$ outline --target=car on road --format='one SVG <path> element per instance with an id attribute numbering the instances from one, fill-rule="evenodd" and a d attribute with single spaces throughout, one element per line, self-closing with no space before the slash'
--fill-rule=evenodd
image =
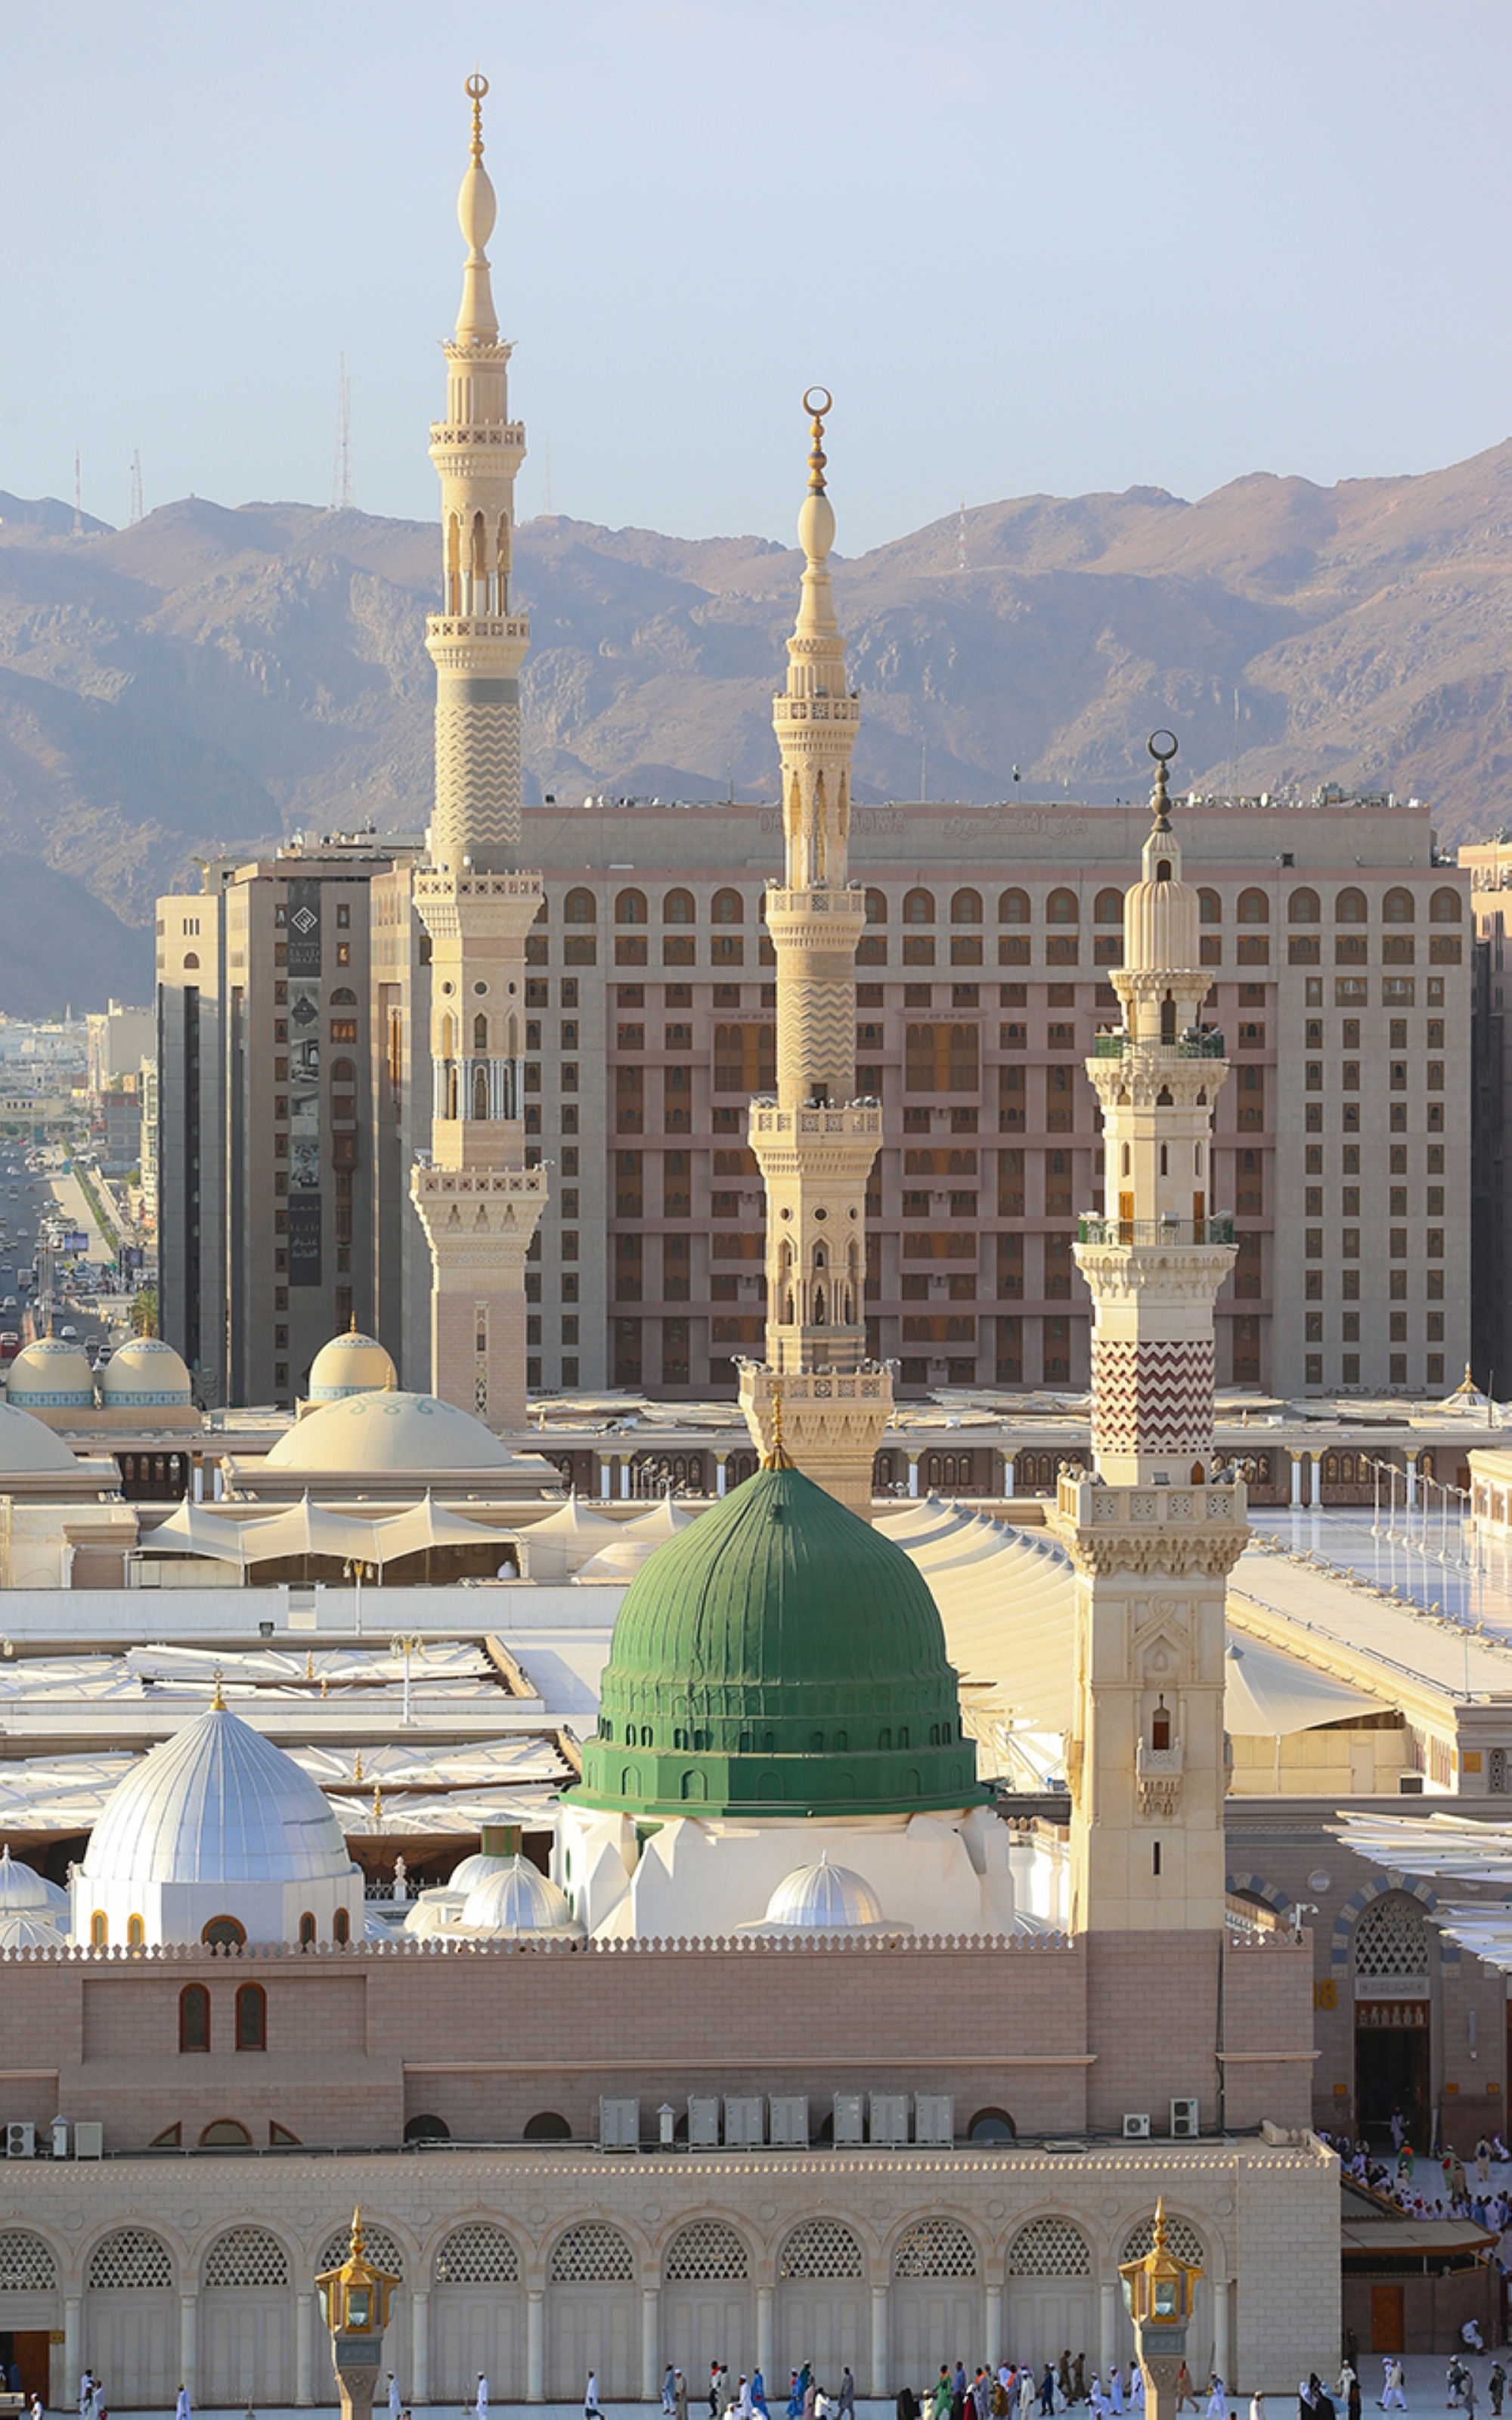
<path id="1" fill-rule="evenodd" d="M 59 1332 L 64 1341 L 77 1341 L 77 1328 L 71 1325 L 65 1325 Z"/>

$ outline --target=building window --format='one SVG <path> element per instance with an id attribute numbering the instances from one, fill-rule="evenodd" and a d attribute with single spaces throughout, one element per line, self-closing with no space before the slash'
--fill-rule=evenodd
<path id="1" fill-rule="evenodd" d="M 236 2047 L 238 2051 L 263 2051 L 267 2048 L 266 1993 L 259 1984 L 247 1984 L 239 1988 L 236 1997 Z"/>
<path id="2" fill-rule="evenodd" d="M 204 1985 L 193 1984 L 180 1991 L 178 2008 L 179 2053 L 210 2051 L 210 2004 L 208 1990 Z"/>

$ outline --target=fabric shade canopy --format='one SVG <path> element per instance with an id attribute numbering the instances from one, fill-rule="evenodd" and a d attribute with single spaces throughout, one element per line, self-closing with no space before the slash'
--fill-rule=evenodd
<path id="1" fill-rule="evenodd" d="M 1302 1664 L 1277 1651 L 1250 1640 L 1241 1642 L 1230 1637 L 1226 1662 L 1225 1721 L 1229 1733 L 1280 1736 L 1380 1710 L 1380 1700 Z"/>
<path id="2" fill-rule="evenodd" d="M 245 1535 L 265 1525 L 259 1516 L 245 1524 L 236 1517 L 220 1515 L 187 1498 L 180 1502 L 170 1516 L 152 1529 L 141 1532 L 138 1550 L 153 1554 L 183 1554 L 241 1564 L 248 1559 Z"/>
<path id="3" fill-rule="evenodd" d="M 376 1544 L 365 1552 L 379 1562 L 391 1562 L 414 1553 L 443 1547 L 502 1544 L 502 1534 L 436 1503 L 429 1490 L 420 1504 L 399 1514 L 369 1525 Z"/>

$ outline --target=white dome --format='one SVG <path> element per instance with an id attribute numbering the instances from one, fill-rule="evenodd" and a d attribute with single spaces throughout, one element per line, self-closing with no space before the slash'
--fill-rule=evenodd
<path id="1" fill-rule="evenodd" d="M 620 1540 L 609 1543 L 589 1557 L 579 1568 L 576 1577 L 580 1581 L 614 1582 L 630 1580 L 665 1542 L 658 1538 L 631 1535 L 627 1532 Z"/>
<path id="2" fill-rule="evenodd" d="M 188 1368 L 175 1349 L 162 1339 L 138 1337 L 116 1348 L 100 1377 L 100 1394 L 105 1404 L 119 1407 L 186 1407 L 193 1404 L 193 1387 Z"/>
<path id="3" fill-rule="evenodd" d="M 393 1390 L 396 1388 L 397 1373 L 391 1356 L 379 1341 L 353 1330 L 332 1338 L 317 1353 L 311 1366 L 307 1399 L 313 1403 L 337 1402 L 363 1392 Z"/>
<path id="4" fill-rule="evenodd" d="M 265 1459 L 269 1467 L 318 1474 L 357 1475 L 389 1471 L 420 1475 L 467 1469 L 504 1469 L 516 1460 L 506 1446 L 471 1415 L 437 1399 L 403 1391 L 365 1392 L 322 1405 L 293 1425 L 272 1447 Z"/>
<path id="5" fill-rule="evenodd" d="M 55 1888 L 25 1863 L 12 1861 L 8 1844 L 0 1853 L 0 1917 L 14 1914 L 44 1912 L 51 1916 L 60 1903 L 67 1907 L 67 1895 L 60 1892 L 55 1900 L 53 1895 Z"/>
<path id="6" fill-rule="evenodd" d="M 9 1404 L 20 1409 L 93 1408 L 96 1401 L 93 1373 L 78 1345 L 58 1338 L 46 1338 L 23 1347 L 11 1361 L 7 1372 L 7 1395 Z"/>
<path id="7" fill-rule="evenodd" d="M 113 1791 L 92 1833 L 83 1869 L 89 1884 L 299 1884 L 347 1877 L 353 1869 L 340 1826 L 319 1787 L 286 1754 L 225 1708 L 216 1705 L 152 1750 Z"/>
<path id="8" fill-rule="evenodd" d="M 464 1858 L 452 1873 L 445 1887 L 448 1891 L 465 1894 L 487 1877 L 508 1869 L 513 1862 L 510 1856 L 476 1852 Z"/>
<path id="9" fill-rule="evenodd" d="M 0 1403 L 0 1476 L 75 1472 L 77 1466 L 70 1450 L 53 1432 L 24 1410 L 8 1402 Z"/>
<path id="10" fill-rule="evenodd" d="M 845 1930 L 882 1923 L 882 1908 L 871 1885 L 854 1870 L 829 1864 L 823 1856 L 817 1865 L 796 1869 L 779 1884 L 768 1901 L 764 1922 L 805 1930 Z"/>
<path id="11" fill-rule="evenodd" d="M 564 1893 L 524 1857 L 517 1855 L 504 1862 L 504 1869 L 486 1876 L 471 1890 L 461 1913 L 460 1925 L 471 1931 L 548 1931 L 574 1928 L 575 1922 L 571 1906 Z"/>
<path id="12" fill-rule="evenodd" d="M 59 1933 L 51 1923 L 35 1915 L 14 1913 L 0 1916 L 0 1950 L 57 1949 L 64 1946 Z"/>

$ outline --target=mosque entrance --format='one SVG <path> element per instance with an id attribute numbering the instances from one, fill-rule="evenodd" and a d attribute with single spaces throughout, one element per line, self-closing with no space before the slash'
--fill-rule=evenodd
<path id="1" fill-rule="evenodd" d="M 17 2388 L 28 2397 L 37 2396 L 45 2410 L 50 2398 L 50 2336 L 47 2329 L 0 2331 L 0 2366 L 8 2388 Z"/>
<path id="2" fill-rule="evenodd" d="M 1373 1902 L 1360 1917 L 1354 1940 L 1355 2100 L 1357 2130 L 1377 2150 L 1390 2150 L 1394 2142 L 1393 2118 L 1399 2114 L 1408 2142 L 1419 2152 L 1427 2149 L 1430 2137 L 1431 1978 L 1429 1929 L 1420 1902 L 1406 1893 L 1390 1893 Z"/>

